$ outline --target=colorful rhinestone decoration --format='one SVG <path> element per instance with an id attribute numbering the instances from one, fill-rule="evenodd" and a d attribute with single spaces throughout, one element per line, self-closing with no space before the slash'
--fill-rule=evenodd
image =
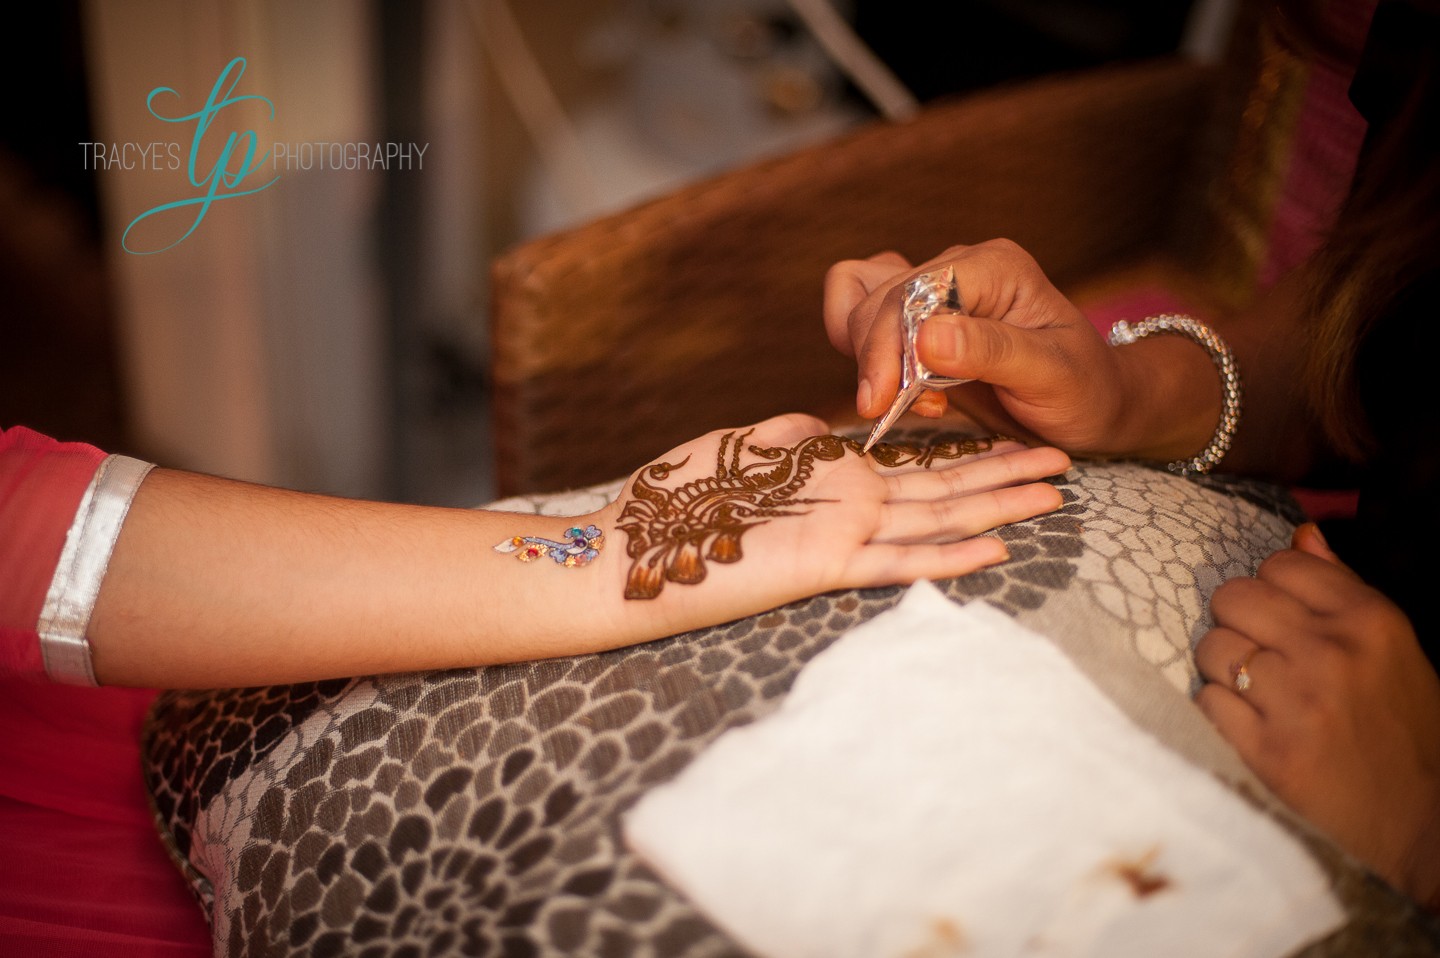
<path id="1" fill-rule="evenodd" d="M 584 528 L 572 527 L 564 531 L 564 541 L 558 541 L 536 536 L 515 536 L 494 546 L 495 551 L 503 553 L 515 553 L 519 560 L 529 562 L 547 556 L 556 563 L 568 567 L 576 567 L 586 565 L 596 558 L 604 543 L 604 536 L 600 529 L 592 524 Z"/>

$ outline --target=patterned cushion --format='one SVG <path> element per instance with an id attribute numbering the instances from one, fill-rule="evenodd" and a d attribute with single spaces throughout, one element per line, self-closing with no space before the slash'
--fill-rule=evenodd
<path id="1" fill-rule="evenodd" d="M 723 731 L 773 712 L 804 664 L 846 630 L 894 604 L 899 588 L 834 592 L 739 621 L 624 650 L 530 664 L 259 689 L 165 694 L 154 708 L 145 733 L 146 776 L 162 836 L 212 920 L 217 953 L 227 955 L 728 955 L 739 950 L 620 845 L 617 818 L 649 788 L 672 777 Z M 1256 482 L 1184 481 L 1139 465 L 1078 466 L 1059 484 L 1067 504 L 1060 512 L 999 530 L 1013 557 L 1010 564 L 940 584 L 955 600 L 986 599 L 1058 643 L 1123 709 L 1164 741 L 1263 804 L 1274 804 L 1183 694 L 1196 681 L 1188 645 L 1207 628 L 1208 595 L 1222 579 L 1253 572 L 1261 558 L 1287 543 L 1295 514 L 1285 495 Z M 1311 950 L 1314 954 L 1378 953 L 1377 942 L 1422 954 L 1436 943 L 1409 905 L 1311 838 L 1353 916 L 1349 927 Z M 619 484 L 575 496 L 509 501 L 508 508 L 555 514 L 580 512 L 617 490 Z"/>

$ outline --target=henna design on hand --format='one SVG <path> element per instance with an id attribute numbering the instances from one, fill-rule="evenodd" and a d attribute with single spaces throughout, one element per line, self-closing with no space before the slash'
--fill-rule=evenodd
<path id="1" fill-rule="evenodd" d="M 744 445 L 751 430 L 737 435 L 733 430 L 721 437 L 714 476 L 690 481 L 671 491 L 656 485 L 687 464 L 689 457 L 678 463 L 659 462 L 646 467 L 631 485 L 631 498 L 620 514 L 616 526 L 628 536 L 627 552 L 632 561 L 624 592 L 626 599 L 651 599 L 660 595 L 666 581 L 696 585 L 707 576 L 706 560 L 730 564 L 742 559 L 741 538 L 747 530 L 775 518 L 806 513 L 801 507 L 835 500 L 796 498 L 811 477 L 815 461 L 837 461 L 849 451 L 864 456 L 861 442 L 832 435 L 810 437 L 790 448 Z M 962 438 L 925 446 L 880 443 L 869 452 L 882 466 L 895 467 L 913 463 L 928 469 L 936 460 L 960 458 L 990 449 L 995 440 Z M 742 449 L 747 449 L 757 460 L 741 466 Z"/>
<path id="2" fill-rule="evenodd" d="M 1009 437 L 996 435 L 992 437 L 936 437 L 923 446 L 906 443 L 877 443 L 868 454 L 882 465 L 893 468 L 913 463 L 928 470 L 937 460 L 951 460 L 989 451 L 996 442 L 1009 441 Z M 863 443 L 846 439 L 847 447 L 858 453 L 863 451 Z"/>

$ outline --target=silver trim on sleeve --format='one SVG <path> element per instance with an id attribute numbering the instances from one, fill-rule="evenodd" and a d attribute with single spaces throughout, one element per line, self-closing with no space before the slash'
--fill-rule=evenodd
<path id="1" fill-rule="evenodd" d="M 101 463 L 79 504 L 45 600 L 38 623 L 41 651 L 46 673 L 54 682 L 90 686 L 98 686 L 93 669 L 90 645 L 86 637 L 89 621 L 118 536 L 137 490 L 153 465 L 130 457 L 110 455 Z"/>

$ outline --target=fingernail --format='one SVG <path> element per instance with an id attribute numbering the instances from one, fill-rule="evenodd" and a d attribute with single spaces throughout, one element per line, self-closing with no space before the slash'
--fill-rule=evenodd
<path id="1" fill-rule="evenodd" d="M 868 416 L 872 397 L 872 390 L 868 380 L 862 379 L 858 387 L 857 394 L 857 409 L 862 416 Z"/>
<path id="2" fill-rule="evenodd" d="M 931 418 L 939 418 L 947 411 L 948 403 L 943 393 L 935 391 L 928 391 L 920 396 L 910 410 L 921 416 Z"/>
<path id="3" fill-rule="evenodd" d="M 919 333 L 918 346 L 929 360 L 954 360 L 959 358 L 959 348 L 957 324 L 942 317 L 933 317 L 925 322 Z"/>
<path id="4" fill-rule="evenodd" d="M 994 540 L 1000 545 L 1000 554 L 997 558 L 993 560 L 992 565 L 1001 564 L 1010 560 L 1011 555 L 1007 547 L 999 539 Z"/>
<path id="5" fill-rule="evenodd" d="M 1336 555 L 1319 529 L 1317 522 L 1310 521 L 1301 524 L 1292 535 L 1292 548 L 1303 548 L 1300 541 L 1305 538 L 1309 538 L 1313 544 L 1324 550 L 1325 554 L 1332 556 Z"/>

